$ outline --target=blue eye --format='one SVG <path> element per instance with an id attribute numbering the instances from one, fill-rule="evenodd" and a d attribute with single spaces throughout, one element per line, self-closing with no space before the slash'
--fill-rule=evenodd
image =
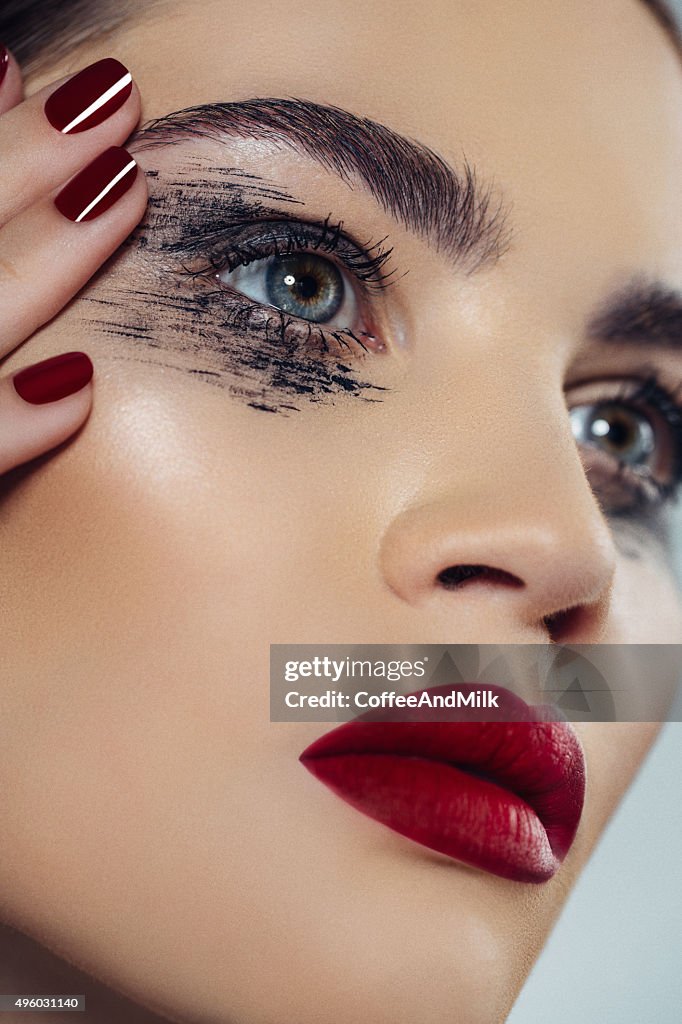
<path id="1" fill-rule="evenodd" d="M 570 412 L 573 435 L 578 443 L 598 448 L 619 461 L 631 467 L 647 467 L 656 451 L 657 443 L 655 430 L 650 420 L 642 413 L 622 403 L 608 402 L 574 407 Z"/>
<path id="2" fill-rule="evenodd" d="M 674 501 L 682 480 L 682 408 L 677 400 L 653 373 L 644 380 L 606 378 L 575 385 L 566 392 L 573 438 L 582 450 L 581 457 L 588 479 L 604 511 L 610 516 L 636 518 L 645 523 L 653 513 Z"/>
<path id="3" fill-rule="evenodd" d="M 334 262 L 314 253 L 302 252 L 259 259 L 229 271 L 222 271 L 217 275 L 220 281 L 255 301 L 274 307 L 288 314 L 316 323 L 321 323 L 341 328 L 352 328 L 357 316 L 357 304 L 352 287 L 344 281 L 345 276 Z"/>

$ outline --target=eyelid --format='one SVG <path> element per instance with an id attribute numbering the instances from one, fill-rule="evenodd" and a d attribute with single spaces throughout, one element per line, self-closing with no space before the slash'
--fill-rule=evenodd
<path id="1" fill-rule="evenodd" d="M 376 242 L 369 241 L 362 245 L 343 229 L 343 221 L 331 224 L 331 214 L 323 221 L 310 221 L 292 217 L 245 218 L 222 227 L 218 238 L 215 234 L 204 237 L 205 244 L 202 249 L 201 239 L 192 239 L 192 252 L 204 258 L 214 270 L 234 270 L 238 266 L 274 255 L 284 255 L 294 252 L 309 251 L 333 258 L 350 272 L 361 287 L 368 292 L 384 289 L 390 285 L 397 268 L 386 271 L 385 266 L 392 256 L 393 248 L 383 248 L 387 236 Z M 260 250 L 254 251 L 250 260 L 245 260 L 243 255 L 249 255 L 249 246 L 261 245 Z"/>
<path id="2" fill-rule="evenodd" d="M 181 275 L 214 282 L 222 294 L 231 296 L 231 301 L 244 308 L 259 309 L 280 318 L 281 323 L 274 328 L 284 336 L 291 326 L 293 344 L 305 347 L 315 346 L 316 351 L 349 353 L 353 349 L 357 355 L 388 354 L 393 348 L 387 342 L 387 321 L 370 300 L 370 293 L 384 288 L 389 275 L 383 269 L 393 249 L 382 249 L 382 241 L 362 247 L 342 229 L 342 221 L 330 227 L 330 215 L 322 222 L 305 221 L 298 218 L 270 217 L 266 218 L 250 217 L 221 226 L 220 231 L 192 237 L 191 246 L 174 245 L 173 250 L 179 258 L 190 256 L 193 266 L 181 261 Z M 341 328 L 316 322 L 267 304 L 240 291 L 220 279 L 221 273 L 259 262 L 264 263 L 274 255 L 298 254 L 312 252 L 336 264 L 351 288 L 358 304 L 361 324 Z M 293 340 L 296 323 L 304 339 Z"/>
<path id="3" fill-rule="evenodd" d="M 567 398 L 573 398 L 568 404 L 572 410 L 584 405 L 622 404 L 652 419 L 658 438 L 659 458 L 671 462 L 667 480 L 658 479 L 655 469 L 631 467 L 626 462 L 595 448 L 590 453 L 586 445 L 587 458 L 597 462 L 597 472 L 601 463 L 611 462 L 617 466 L 616 473 L 610 473 L 606 486 L 615 486 L 616 476 L 633 491 L 630 503 L 621 509 L 607 510 L 607 515 L 622 515 L 645 520 L 668 501 L 673 501 L 682 483 L 682 407 L 679 399 L 661 382 L 657 373 L 650 368 L 647 377 L 601 377 L 574 383 L 567 389 Z M 660 441 L 661 424 L 668 436 Z"/>

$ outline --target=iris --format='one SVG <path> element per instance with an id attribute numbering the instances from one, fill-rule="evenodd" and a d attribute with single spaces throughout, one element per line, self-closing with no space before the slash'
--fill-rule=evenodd
<path id="1" fill-rule="evenodd" d="M 268 263 L 265 275 L 265 290 L 267 301 L 285 312 L 316 322 L 329 322 L 341 307 L 344 297 L 344 285 L 341 275 L 333 263 L 315 254 L 309 253 L 300 253 L 272 259 Z"/>
<path id="2" fill-rule="evenodd" d="M 595 446 L 616 457 L 621 461 L 633 466 L 646 465 L 656 448 L 656 438 L 652 424 L 643 414 L 620 403 L 600 403 L 576 407 L 571 412 L 571 422 L 574 436 L 579 443 Z"/>

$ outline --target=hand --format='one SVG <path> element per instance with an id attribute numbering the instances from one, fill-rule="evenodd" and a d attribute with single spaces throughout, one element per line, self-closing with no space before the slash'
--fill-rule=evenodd
<path id="1" fill-rule="evenodd" d="M 23 101 L 21 73 L 15 60 L 0 45 L 0 361 L 58 313 L 129 234 L 142 217 L 148 200 L 145 178 L 122 145 L 138 123 L 140 112 L 140 95 L 125 66 L 109 58 L 48 86 Z M 67 439 L 87 419 L 93 399 L 92 364 L 86 353 L 72 352 L 55 356 L 0 379 L 0 474 L 45 452 Z"/>

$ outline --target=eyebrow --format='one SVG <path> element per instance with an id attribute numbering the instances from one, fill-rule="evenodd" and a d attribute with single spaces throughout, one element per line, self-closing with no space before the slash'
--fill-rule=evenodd
<path id="1" fill-rule="evenodd" d="M 428 147 L 381 124 L 337 107 L 294 98 L 258 98 L 240 102 L 207 104 L 180 110 L 144 124 L 133 136 L 128 148 L 135 151 L 179 142 L 188 137 L 220 140 L 231 137 L 276 141 L 312 159 L 352 187 L 354 178 L 360 180 L 386 213 L 470 272 L 498 259 L 508 250 L 511 239 L 504 201 L 492 185 L 483 183 L 465 157 L 458 171 Z"/>
<path id="2" fill-rule="evenodd" d="M 669 350 L 682 351 L 682 293 L 658 283 L 635 281 L 615 296 L 591 321 L 588 328 L 588 337 L 607 343 L 630 344 Z"/>

